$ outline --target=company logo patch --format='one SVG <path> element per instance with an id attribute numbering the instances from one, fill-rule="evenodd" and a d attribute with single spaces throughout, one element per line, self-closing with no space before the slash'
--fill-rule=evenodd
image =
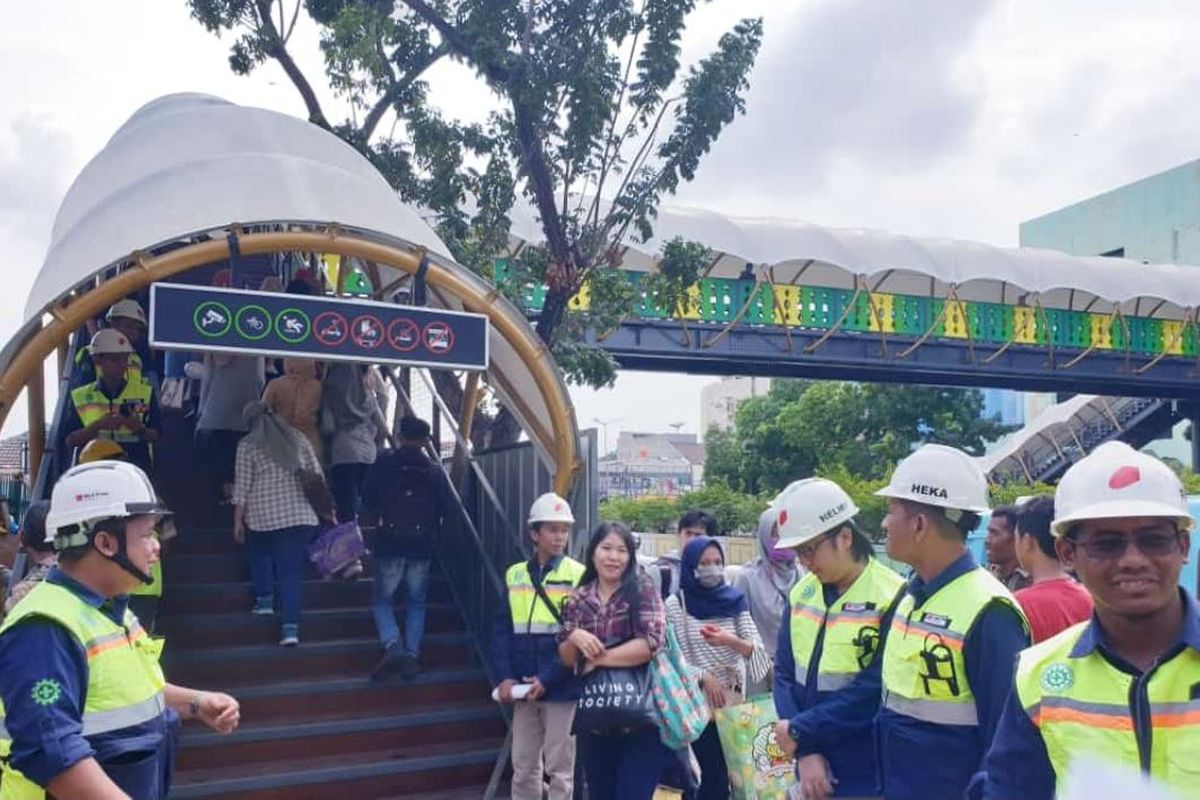
<path id="1" fill-rule="evenodd" d="M 779 525 L 787 525 L 788 515 L 786 509 L 781 511 L 779 515 L 778 522 Z"/>
<path id="2" fill-rule="evenodd" d="M 76 494 L 74 498 L 76 502 L 80 502 L 101 497 L 105 497 L 109 496 L 109 492 L 105 491 L 95 491 L 86 493 Z"/>
<path id="3" fill-rule="evenodd" d="M 815 593 L 815 586 L 811 584 L 806 586 L 802 593 L 802 598 L 807 599 L 811 598 Z"/>
<path id="4" fill-rule="evenodd" d="M 31 696 L 34 702 L 42 706 L 47 706 L 51 705 L 59 700 L 62 694 L 62 687 L 60 683 L 53 679 L 43 679 L 34 684 L 31 692 Z"/>
<path id="5" fill-rule="evenodd" d="M 1133 466 L 1124 466 L 1119 468 L 1113 473 L 1108 482 L 1109 489 L 1117 490 L 1122 489 L 1137 483 L 1141 480 L 1140 468 Z"/>
<path id="6" fill-rule="evenodd" d="M 930 612 L 925 612 L 922 616 L 921 621 L 925 624 L 935 627 L 944 628 L 948 628 L 951 622 L 951 619 L 943 615 Z"/>
<path id="7" fill-rule="evenodd" d="M 1056 662 L 1045 667 L 1040 678 L 1040 685 L 1044 691 L 1054 693 L 1061 693 L 1071 688 L 1075 682 L 1072 669 L 1066 663 Z"/>
<path id="8" fill-rule="evenodd" d="M 876 608 L 874 602 L 854 602 L 852 603 L 845 603 L 842 607 L 844 611 L 851 612 L 860 612 Z"/>
<path id="9" fill-rule="evenodd" d="M 924 484 L 913 483 L 910 490 L 911 494 L 915 495 L 948 499 L 948 493 L 945 488 Z"/>

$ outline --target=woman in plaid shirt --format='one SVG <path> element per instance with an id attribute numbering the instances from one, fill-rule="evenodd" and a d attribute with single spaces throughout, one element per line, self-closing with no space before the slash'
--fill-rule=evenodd
<path id="1" fill-rule="evenodd" d="M 586 569 L 579 586 L 564 605 L 558 655 L 568 667 L 574 667 L 580 658 L 586 659 L 585 673 L 596 667 L 632 667 L 648 664 L 664 644 L 665 617 L 661 598 L 651 579 L 637 569 L 633 537 L 626 526 L 617 522 L 601 523 L 590 539 L 585 560 Z M 651 800 L 669 752 L 661 743 L 657 726 L 647 728 L 581 732 L 579 741 L 590 798 L 594 800 Z"/>

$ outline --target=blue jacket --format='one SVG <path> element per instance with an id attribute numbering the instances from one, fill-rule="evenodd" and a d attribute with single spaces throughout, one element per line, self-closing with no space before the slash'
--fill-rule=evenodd
<path id="1" fill-rule="evenodd" d="M 774 700 L 779 719 L 790 719 L 796 729 L 806 731 L 799 749 L 800 756 L 818 751 L 825 756 L 837 781 L 833 796 L 867 796 L 877 793 L 879 782 L 873 738 L 873 719 L 866 715 L 855 724 L 828 727 L 833 720 L 829 719 L 828 704 L 840 693 L 836 691 L 819 692 L 817 688 L 820 658 L 824 645 L 824 628 L 819 633 L 809 665 L 805 686 L 800 686 L 795 679 L 795 662 L 791 642 L 790 605 L 784 611 L 775 659 Z M 826 606 L 832 605 L 839 597 L 835 586 L 822 585 Z M 894 610 L 894 604 L 881 619 L 880 630 L 885 633 L 890 626 Z M 828 733 L 817 747 L 811 731 L 824 731 Z M 875 661 L 879 660 L 880 646 Z"/>
<path id="2" fill-rule="evenodd" d="M 798 754 L 830 751 L 846 738 L 861 737 L 874 724 L 876 755 L 883 795 L 890 800 L 937 800 L 962 797 L 969 784 L 981 773 L 985 752 L 992 741 L 1013 681 L 1017 653 L 1029 645 L 1029 638 L 1018 615 L 1006 605 L 996 603 L 982 611 L 964 641 L 964 660 L 969 684 L 975 698 L 979 727 L 937 725 L 912 719 L 880 707 L 882 680 L 882 658 L 878 658 L 850 684 L 808 712 L 803 712 L 789 722 L 800 743 Z M 929 583 L 914 575 L 908 586 L 917 608 L 949 582 L 978 566 L 970 553 L 965 553 Z M 882 626 L 880 653 L 886 648 L 887 626 Z"/>
<path id="3" fill-rule="evenodd" d="M 515 632 L 508 597 L 506 593 L 495 615 L 491 648 L 491 653 L 498 681 L 511 679 L 521 683 L 525 677 L 537 676 L 546 690 L 543 701 L 573 702 L 578 698 L 579 688 L 578 681 L 559 659 L 557 637 L 553 634 L 532 634 Z M 562 557 L 550 561 L 546 570 L 541 570 L 535 559 L 529 562 L 530 575 L 538 575 L 556 568 Z"/>

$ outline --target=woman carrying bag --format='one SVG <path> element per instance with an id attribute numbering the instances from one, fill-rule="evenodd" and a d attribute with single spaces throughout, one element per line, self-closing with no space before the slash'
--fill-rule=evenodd
<path id="1" fill-rule="evenodd" d="M 583 761 L 590 800 L 650 800 L 654 794 L 664 762 L 671 755 L 662 743 L 651 691 L 650 662 L 664 645 L 664 614 L 660 597 L 652 581 L 636 568 L 634 539 L 623 523 L 603 522 L 592 535 L 585 555 L 585 570 L 578 587 L 564 605 L 558 657 L 582 676 L 582 694 L 577 709 L 574 729 Z"/>
<path id="2" fill-rule="evenodd" d="M 681 561 L 680 592 L 668 598 L 665 607 L 667 620 L 713 711 L 742 703 L 749 683 L 763 681 L 771 668 L 771 663 L 750 613 L 745 595 L 725 582 L 723 549 L 717 539 L 701 536 L 691 540 L 684 548 Z M 691 746 L 700 766 L 701 778 L 696 800 L 716 800 L 730 797 L 729 775 L 715 720 Z"/>

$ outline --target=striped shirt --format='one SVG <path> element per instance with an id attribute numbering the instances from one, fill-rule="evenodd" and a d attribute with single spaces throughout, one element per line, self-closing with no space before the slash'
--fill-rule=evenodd
<path id="1" fill-rule="evenodd" d="M 665 603 L 666 620 L 674 632 L 684 656 L 698 679 L 703 671 L 713 674 L 725 688 L 744 695 L 748 684 L 762 682 L 771 669 L 771 661 L 764 647 L 750 612 L 745 610 L 737 616 L 700 620 L 687 616 L 679 602 L 679 595 L 672 595 Z M 753 650 L 748 660 L 735 650 L 724 647 L 714 647 L 706 642 L 700 632 L 702 625 L 714 625 L 752 644 Z"/>

